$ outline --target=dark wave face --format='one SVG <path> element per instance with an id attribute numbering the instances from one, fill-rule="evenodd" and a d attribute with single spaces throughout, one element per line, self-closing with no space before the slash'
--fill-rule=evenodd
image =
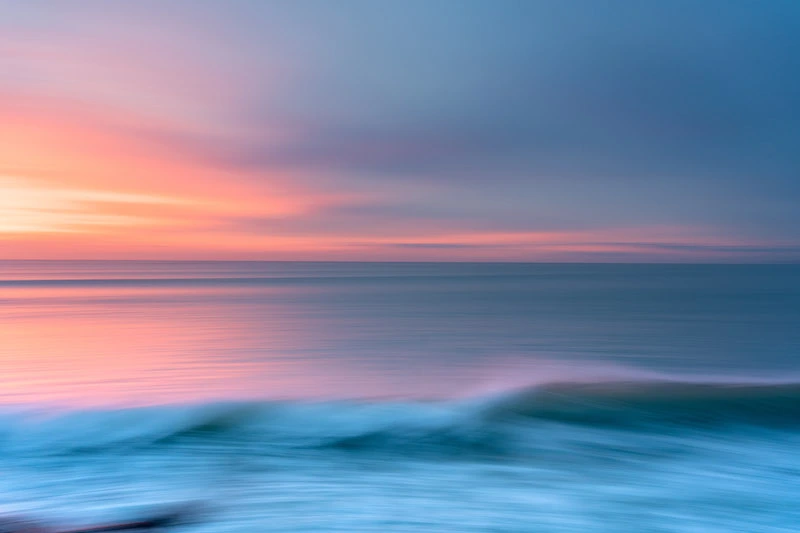
<path id="1" fill-rule="evenodd" d="M 510 396 L 507 401 L 502 401 L 495 407 L 497 416 L 513 415 L 527 418 L 590 426 L 611 426 L 637 429 L 664 427 L 683 428 L 717 428 L 737 425 L 800 427 L 800 383 L 760 384 L 744 383 L 699 383 L 667 381 L 638 382 L 562 383 L 536 387 Z"/>
<path id="2" fill-rule="evenodd" d="M 6 453 L 57 455 L 77 453 L 111 453 L 164 448 L 178 452 L 185 447 L 207 446 L 225 455 L 247 446 L 264 454 L 286 454 L 299 451 L 323 454 L 330 451 L 411 455 L 435 455 L 479 460 L 482 456 L 535 458 L 543 441 L 551 447 L 550 437 L 567 433 L 574 440 L 604 432 L 625 432 L 631 435 L 733 434 L 775 429 L 800 435 L 800 383 L 696 383 L 669 381 L 624 381 L 545 384 L 489 396 L 449 401 L 265 401 L 68 412 L 46 416 L 26 414 L 8 415 L 4 425 Z"/>

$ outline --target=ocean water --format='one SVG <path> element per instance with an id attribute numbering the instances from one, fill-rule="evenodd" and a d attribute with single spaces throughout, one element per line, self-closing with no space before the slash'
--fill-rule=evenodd
<path id="1" fill-rule="evenodd" d="M 800 529 L 800 265 L 662 265 L 136 262 L 0 262 L 0 510 L 72 525 L 117 519 L 177 501 L 202 501 L 205 513 L 183 530 L 210 533 L 269 531 L 298 532 L 793 532 Z"/>

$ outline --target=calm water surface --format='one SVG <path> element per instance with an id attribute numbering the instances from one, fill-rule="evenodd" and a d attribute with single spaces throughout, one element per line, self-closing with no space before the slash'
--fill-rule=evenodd
<path id="1" fill-rule="evenodd" d="M 472 394 L 481 389 L 583 375 L 629 370 L 685 374 L 691 376 L 780 376 L 797 371 L 800 333 L 800 268 L 796 266 L 697 266 L 458 264 L 73 262 L 0 262 L 0 372 L 5 380 L 0 399 L 6 402 L 146 403 L 215 398 L 263 398 L 353 396 L 445 396 Z"/>

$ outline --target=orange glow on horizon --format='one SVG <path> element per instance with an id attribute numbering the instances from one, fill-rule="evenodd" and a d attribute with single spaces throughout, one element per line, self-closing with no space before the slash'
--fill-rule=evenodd
<path id="1" fill-rule="evenodd" d="M 270 260 L 558 260 L 567 254 L 640 253 L 637 242 L 657 243 L 720 244 L 719 240 L 694 228 L 680 227 L 557 231 L 483 232 L 411 225 L 405 230 L 380 231 L 380 226 L 328 231 L 319 221 L 311 229 L 281 233 L 281 220 L 304 220 L 337 205 L 384 198 L 313 187 L 286 169 L 235 172 L 164 144 L 162 137 L 141 133 L 163 129 L 165 124 L 136 124 L 142 117 L 65 102 L 22 100 L 27 105 L 16 105 L 13 100 L 0 103 L 0 259 L 247 259 Z M 655 248 L 646 250 L 649 257 L 669 259 L 670 251 Z M 258 221 L 253 227 L 237 228 L 239 221 Z"/>
<path id="2" fill-rule="evenodd" d="M 130 248 L 129 258 L 184 254 L 186 250 L 226 250 L 247 251 L 292 248 L 292 239 L 262 235 L 248 236 L 225 231 L 225 220 L 239 217 L 274 218 L 299 216 L 347 199 L 346 195 L 314 191 L 292 183 L 292 176 L 278 171 L 266 176 L 262 171 L 256 179 L 236 175 L 162 146 L 159 142 L 111 124 L 125 121 L 115 116 L 98 116 L 74 106 L 31 109 L 25 106 L 0 105 L 0 258 L 121 257 Z M 60 250 L 71 250 L 65 256 Z"/>

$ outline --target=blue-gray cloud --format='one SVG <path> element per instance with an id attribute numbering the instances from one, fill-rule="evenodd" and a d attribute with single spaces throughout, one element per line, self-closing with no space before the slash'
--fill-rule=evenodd
<path id="1" fill-rule="evenodd" d="M 639 178 L 688 177 L 734 179 L 760 173 L 760 179 L 785 178 L 797 168 L 796 146 L 800 124 L 800 6 L 793 2 L 756 3 L 747 1 L 666 2 L 621 0 L 599 3 L 588 1 L 546 2 L 427 2 L 375 8 L 374 3 L 344 2 L 331 21 L 319 20 L 328 10 L 301 12 L 309 18 L 287 17 L 296 24 L 308 23 L 317 34 L 312 41 L 323 47 L 326 36 L 338 54 L 317 53 L 316 58 L 332 61 L 304 79 L 308 86 L 294 89 L 288 100 L 252 102 L 244 114 L 256 127 L 261 119 L 266 134 L 282 121 L 302 125 L 303 135 L 272 146 L 258 141 L 229 147 L 231 159 L 245 165 L 302 165 L 389 177 L 461 180 L 488 176 L 496 168 L 496 178 L 529 180 L 533 174 L 589 179 L 627 175 Z"/>
<path id="2" fill-rule="evenodd" d="M 255 133 L 244 142 L 214 144 L 221 162 L 248 169 L 290 167 L 336 178 L 344 187 L 391 181 L 443 184 L 452 189 L 439 200 L 444 213 L 456 203 L 473 209 L 478 218 L 489 208 L 501 220 L 529 219 L 528 227 L 540 227 L 544 214 L 562 223 L 564 218 L 600 225 L 637 222 L 707 224 L 728 228 L 731 234 L 800 238 L 800 216 L 794 206 L 800 195 L 800 6 L 792 1 L 708 0 L 704 2 L 635 0 L 546 2 L 509 0 L 388 4 L 352 1 L 339 4 L 310 3 L 303 9 L 281 11 L 282 20 L 291 27 L 312 31 L 309 60 L 319 62 L 286 94 L 246 102 L 238 117 Z M 273 132 L 284 124 L 300 133 L 275 142 Z"/>

